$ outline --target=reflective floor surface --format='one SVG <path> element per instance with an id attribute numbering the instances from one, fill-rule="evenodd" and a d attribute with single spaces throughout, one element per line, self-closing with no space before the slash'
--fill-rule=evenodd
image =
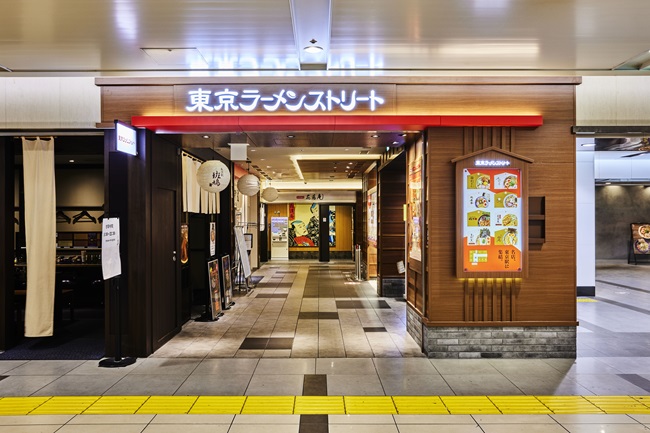
<path id="1" fill-rule="evenodd" d="M 237 294 L 234 305 L 216 322 L 188 322 L 181 333 L 147 359 L 138 359 L 134 365 L 116 369 L 99 368 L 96 361 L 0 361 L 0 424 L 0 432 L 207 432 L 247 432 L 263 428 L 267 432 L 522 432 L 649 432 L 650 420 L 650 264 L 628 265 L 624 262 L 598 263 L 596 297 L 578 300 L 578 359 L 512 360 L 437 360 L 425 358 L 405 330 L 405 304 L 403 300 L 378 298 L 371 282 L 354 282 L 351 262 L 289 262 L 268 263 L 254 274 L 263 277 L 252 291 Z M 328 396 L 304 410 L 305 396 Z M 51 396 L 77 396 L 84 399 L 61 401 Z M 171 400 L 156 400 L 155 396 L 174 396 Z M 231 400 L 205 400 L 223 395 Z M 233 409 L 232 401 L 243 401 Z M 156 410 L 148 409 L 156 401 Z"/>

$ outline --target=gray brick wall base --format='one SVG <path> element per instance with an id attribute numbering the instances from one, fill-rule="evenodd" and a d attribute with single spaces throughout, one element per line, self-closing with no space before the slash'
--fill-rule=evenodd
<path id="1" fill-rule="evenodd" d="M 407 304 L 407 331 L 423 349 L 424 353 L 430 358 L 467 359 L 490 358 L 571 358 L 576 358 L 576 346 L 577 340 L 576 327 L 566 326 L 529 327 L 525 326 L 465 327 L 429 327 L 423 324 L 421 317 L 411 306 Z"/>

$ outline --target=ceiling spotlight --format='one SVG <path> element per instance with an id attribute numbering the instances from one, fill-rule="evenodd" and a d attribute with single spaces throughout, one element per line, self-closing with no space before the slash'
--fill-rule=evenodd
<path id="1" fill-rule="evenodd" d="M 407 135 L 406 133 L 402 133 L 398 135 L 402 137 L 408 136 Z"/>
<path id="2" fill-rule="evenodd" d="M 306 52 L 314 54 L 323 51 L 323 48 L 317 45 L 316 46 L 317 40 L 313 39 L 309 41 L 311 45 L 307 46 L 303 48 Z"/>
<path id="3" fill-rule="evenodd" d="M 400 143 L 397 141 L 395 141 L 391 144 L 395 145 L 399 145 Z"/>
<path id="4" fill-rule="evenodd" d="M 69 161 L 70 163 L 74 163 L 76 161 L 74 159 L 70 159 Z"/>
<path id="5" fill-rule="evenodd" d="M 370 136 L 373 138 L 377 138 L 380 136 L 378 134 L 374 134 Z"/>
<path id="6" fill-rule="evenodd" d="M 202 138 L 207 139 L 211 137 L 208 135 L 203 135 Z"/>
<path id="7" fill-rule="evenodd" d="M 295 138 L 295 135 L 287 135 L 287 138 Z"/>

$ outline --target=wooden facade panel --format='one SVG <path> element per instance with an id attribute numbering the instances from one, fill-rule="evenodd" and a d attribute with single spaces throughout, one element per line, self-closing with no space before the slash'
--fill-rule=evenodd
<path id="1" fill-rule="evenodd" d="M 422 106 L 432 114 L 439 107 L 446 106 L 458 111 L 450 114 L 464 114 L 474 105 L 472 111 L 480 111 L 482 107 L 499 107 L 510 110 L 531 110 L 544 116 L 544 125 L 536 129 L 482 128 L 429 128 L 428 133 L 427 166 L 428 185 L 427 218 L 429 242 L 428 257 L 428 296 L 426 316 L 428 322 L 494 321 L 575 322 L 575 148 L 570 130 L 573 120 L 574 86 L 551 86 L 514 86 L 501 92 L 497 86 L 472 86 L 472 94 L 457 99 L 449 105 L 447 99 L 455 99 L 459 94 L 452 89 L 447 89 L 438 94 L 435 88 L 420 91 L 411 86 L 407 92 L 419 93 Z M 457 279 L 454 263 L 456 251 L 456 238 L 454 166 L 449 161 L 455 157 L 493 146 L 534 159 L 529 168 L 528 195 L 546 197 L 546 212 L 545 227 L 547 242 L 539 249 L 528 252 L 528 277 L 523 279 Z M 400 87 L 399 97 L 405 96 Z"/>
<path id="2" fill-rule="evenodd" d="M 173 87 L 169 86 L 116 86 L 114 87 L 102 87 L 102 108 L 101 119 L 102 123 L 112 123 L 115 119 L 130 123 L 132 116 L 155 115 L 161 115 L 173 112 Z"/>

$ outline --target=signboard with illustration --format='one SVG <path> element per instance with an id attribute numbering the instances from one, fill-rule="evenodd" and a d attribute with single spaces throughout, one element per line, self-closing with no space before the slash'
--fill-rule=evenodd
<path id="1" fill-rule="evenodd" d="M 631 223 L 632 246 L 633 252 L 636 255 L 650 255 L 650 223 Z"/>
<path id="2" fill-rule="evenodd" d="M 422 251 L 421 247 L 422 243 L 421 235 L 422 231 L 421 224 L 422 204 L 421 200 L 422 190 L 422 156 L 418 156 L 413 162 L 409 164 L 408 187 L 408 207 L 410 222 L 408 225 L 409 247 L 409 258 L 420 261 L 422 260 Z"/>
<path id="3" fill-rule="evenodd" d="M 527 239 L 527 197 L 525 189 L 527 167 L 524 163 L 533 161 L 522 157 L 513 157 L 513 153 L 491 149 L 453 160 L 460 161 L 457 167 L 458 237 L 459 241 L 458 260 L 458 276 L 513 277 L 522 277 L 525 273 Z"/>
<path id="4" fill-rule="evenodd" d="M 289 208 L 288 231 L 289 247 L 317 247 L 319 243 L 319 236 L 320 232 L 319 223 L 319 203 L 303 204 L 290 203 Z M 328 222 L 329 224 L 329 231 L 328 238 L 330 247 L 334 247 L 336 244 L 335 206 L 329 208 Z"/>
<path id="5" fill-rule="evenodd" d="M 368 193 L 367 210 L 367 238 L 368 244 L 374 247 L 378 246 L 377 245 L 377 230 L 378 226 L 377 221 L 377 192 L 373 191 Z"/>

